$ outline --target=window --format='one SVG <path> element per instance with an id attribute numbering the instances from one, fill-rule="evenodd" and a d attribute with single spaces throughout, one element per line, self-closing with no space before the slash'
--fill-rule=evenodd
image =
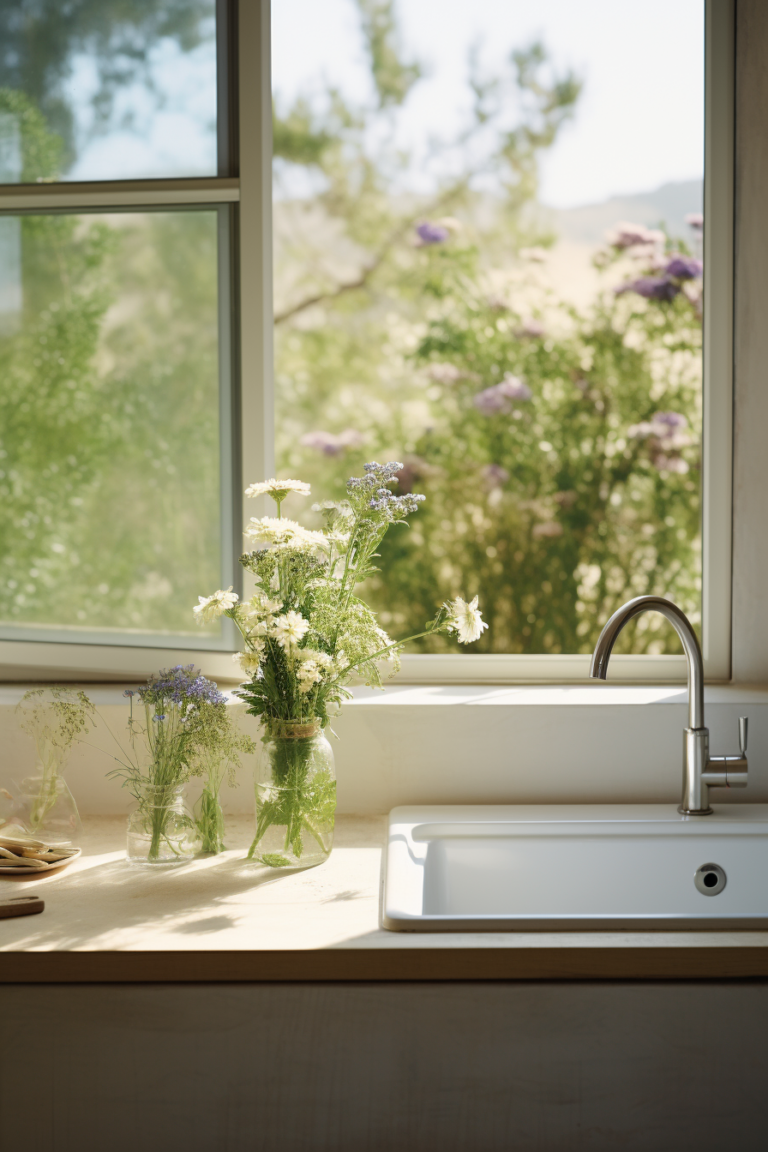
<path id="1" fill-rule="evenodd" d="M 232 118 L 228 97 L 228 10 L 213 0 L 168 0 L 70 9 L 46 0 L 42 3 L 5 3 L 0 10 L 0 251 L 0 347 L 2 418 L 0 453 L 0 636 L 16 653 L 25 641 L 29 659 L 104 666 L 93 646 L 232 651 L 230 626 L 196 629 L 190 612 L 200 589 L 236 582 L 240 477 L 233 474 L 236 389 L 233 311 L 235 291 Z"/>
<path id="2" fill-rule="evenodd" d="M 581 678 L 597 632 L 610 611 L 629 596 L 649 591 L 670 595 L 699 621 L 709 676 L 729 675 L 732 5 L 707 4 L 706 235 L 701 234 L 704 0 L 659 8 L 661 23 L 686 49 L 686 78 L 674 77 L 675 103 L 648 95 L 659 66 L 654 33 L 626 35 L 632 7 L 594 0 L 576 10 L 568 3 L 439 5 L 432 0 L 271 0 L 254 5 L 165 0 L 65 19 L 58 4 L 0 5 L 0 359 L 3 363 L 4 541 L 0 566 L 0 656 L 11 669 L 54 667 L 117 675 L 148 670 L 169 659 L 196 659 L 219 678 L 231 674 L 232 634 L 194 629 L 190 608 L 198 592 L 239 583 L 238 553 L 244 484 L 276 468 L 310 479 L 319 498 L 342 495 L 344 479 L 370 457 L 403 459 L 403 483 L 429 497 L 408 533 L 391 534 L 371 598 L 395 636 L 432 615 L 434 602 L 457 591 L 480 594 L 491 622 L 486 653 L 456 655 L 428 647 L 405 660 L 408 679 Z M 676 679 L 685 670 L 673 638 L 648 615 L 626 639 L 625 676 Z M 275 101 L 273 167 L 270 163 L 270 44 Z M 604 236 L 623 221 L 643 226 L 634 242 L 627 229 Z M 703 303 L 696 261 L 707 254 Z M 272 353 L 273 233 L 275 329 Z"/>

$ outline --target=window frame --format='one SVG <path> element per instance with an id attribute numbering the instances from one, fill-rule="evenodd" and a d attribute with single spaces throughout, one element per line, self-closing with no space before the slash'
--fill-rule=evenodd
<path id="1" fill-rule="evenodd" d="M 229 468 L 232 479 L 232 544 L 238 555 L 237 526 L 268 510 L 256 501 L 245 510 L 241 494 L 247 483 L 274 473 L 273 329 L 272 320 L 272 124 L 270 0 L 217 0 L 218 114 L 226 127 L 219 135 L 219 172 L 217 177 L 0 186 L 0 214 L 61 209 L 77 210 L 231 206 L 230 250 L 222 255 L 231 266 L 231 275 L 220 277 L 220 317 L 229 313 L 231 360 L 231 408 L 221 416 L 232 419 Z M 705 675 L 709 681 L 727 681 L 731 675 L 731 596 L 732 520 L 735 0 L 705 0 L 705 117 L 704 248 L 707 272 L 704 282 L 704 350 L 702 472 L 702 628 Z M 96 644 L 14 639 L 0 641 L 0 680 L 47 679 L 111 680 L 143 677 L 161 665 L 194 662 L 220 681 L 236 681 L 229 651 L 212 651 L 201 645 L 164 645 Z M 398 679 L 402 683 L 488 683 L 583 682 L 588 673 L 588 654 L 537 655 L 499 654 L 406 655 Z M 686 678 L 684 656 L 625 655 L 612 660 L 612 679 L 627 682 L 678 682 Z M 249 575 L 244 572 L 242 594 L 250 595 Z"/>

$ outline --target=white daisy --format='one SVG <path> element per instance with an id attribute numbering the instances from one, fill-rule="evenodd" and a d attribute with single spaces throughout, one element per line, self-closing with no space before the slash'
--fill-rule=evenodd
<path id="1" fill-rule="evenodd" d="M 255 545 L 276 546 L 283 546 L 290 549 L 299 549 L 307 547 L 327 547 L 327 541 L 323 533 L 307 529 L 294 520 L 269 517 L 251 518 L 250 526 L 245 530 L 245 534 Z"/>
<path id="2" fill-rule="evenodd" d="M 252 484 L 245 490 L 245 494 L 248 498 L 268 494 L 279 504 L 290 493 L 295 493 L 301 495 L 309 495 L 311 490 L 309 484 L 295 479 L 282 479 L 271 478 L 266 481 Z"/>
<path id="3" fill-rule="evenodd" d="M 305 648 L 300 651 L 299 655 L 302 661 L 312 663 L 322 670 L 330 670 L 333 666 L 333 657 L 324 652 L 310 648 Z"/>
<path id="4" fill-rule="evenodd" d="M 225 612 L 233 608 L 239 599 L 238 594 L 233 592 L 231 585 L 227 590 L 220 590 L 207 598 L 199 597 L 199 604 L 192 609 L 199 623 L 207 623 L 216 619 Z"/>
<path id="5" fill-rule="evenodd" d="M 242 651 L 234 654 L 232 658 L 234 662 L 238 664 L 241 669 L 245 674 L 250 676 L 258 670 L 261 662 L 259 651 Z"/>
<path id="6" fill-rule="evenodd" d="M 483 622 L 478 607 L 478 598 L 476 595 L 469 603 L 458 597 L 446 606 L 451 618 L 448 630 L 457 632 L 459 643 L 472 643 L 481 637 L 483 631 L 488 628 L 488 624 Z"/>
<path id="7" fill-rule="evenodd" d="M 286 650 L 298 644 L 309 629 L 309 622 L 296 611 L 290 611 L 283 615 L 278 617 L 274 620 L 272 634 L 280 645 Z"/>
<path id="8" fill-rule="evenodd" d="M 299 682 L 299 691 L 303 694 L 308 693 L 315 684 L 319 683 L 322 679 L 322 675 L 317 665 L 314 661 L 310 660 L 302 663 L 297 672 L 297 678 Z"/>

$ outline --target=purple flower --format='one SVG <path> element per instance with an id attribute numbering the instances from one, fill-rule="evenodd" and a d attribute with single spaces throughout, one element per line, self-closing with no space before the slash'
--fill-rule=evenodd
<path id="1" fill-rule="evenodd" d="M 361 447 L 365 439 L 361 433 L 354 429 L 349 428 L 337 434 L 321 430 L 314 430 L 303 435 L 298 442 L 303 446 L 314 449 L 328 456 L 337 456 L 349 448 Z"/>
<path id="2" fill-rule="evenodd" d="M 701 260 L 691 257 L 682 256 L 678 255 L 671 258 L 667 264 L 665 270 L 667 275 L 683 280 L 693 279 L 701 276 L 703 269 L 703 265 Z"/>
<path id="3" fill-rule="evenodd" d="M 620 222 L 608 235 L 608 240 L 612 247 L 621 250 L 637 246 L 663 244 L 666 239 L 664 232 L 649 229 L 643 225 L 626 222 Z"/>
<path id="4" fill-rule="evenodd" d="M 680 287 L 666 277 L 656 277 L 646 276 L 626 283 L 613 290 L 617 296 L 629 292 L 633 292 L 645 298 L 668 302 L 672 301 L 681 291 Z"/>
<path id="5" fill-rule="evenodd" d="M 484 481 L 488 488 L 493 489 L 501 488 L 510 479 L 510 474 L 505 468 L 498 464 L 494 463 L 490 463 L 482 468 L 481 473 Z"/>
<path id="6" fill-rule="evenodd" d="M 678 455 L 670 455 L 663 453 L 657 453 L 652 458 L 652 463 L 657 470 L 675 473 L 682 475 L 687 474 L 689 470 L 689 465 L 683 458 Z"/>
<path id="7" fill-rule="evenodd" d="M 704 218 L 701 213 L 690 213 L 685 216 L 685 222 L 693 229 L 697 231 L 703 231 Z"/>
<path id="8" fill-rule="evenodd" d="M 194 664 L 184 666 L 176 666 L 172 669 L 162 671 L 156 676 L 151 678 L 146 685 L 138 690 L 139 699 L 146 704 L 164 705 L 171 704 L 186 706 L 202 702 L 221 704 L 225 703 L 225 697 L 219 692 L 216 684 L 195 671 Z M 164 715 L 155 718 L 164 719 Z"/>
<path id="9" fill-rule="evenodd" d="M 416 225 L 416 231 L 422 245 L 429 245 L 443 243 L 449 238 L 450 232 L 446 227 L 426 221 Z"/>
<path id="10" fill-rule="evenodd" d="M 658 412 L 653 415 L 652 419 L 653 425 L 661 425 L 671 429 L 677 429 L 687 427 L 688 420 L 683 414 L 675 412 Z"/>
<path id="11" fill-rule="evenodd" d="M 499 384 L 488 387 L 475 395 L 473 402 L 478 410 L 487 415 L 491 415 L 509 411 L 515 401 L 529 401 L 532 397 L 531 388 L 520 378 L 515 376 L 508 372 Z"/>

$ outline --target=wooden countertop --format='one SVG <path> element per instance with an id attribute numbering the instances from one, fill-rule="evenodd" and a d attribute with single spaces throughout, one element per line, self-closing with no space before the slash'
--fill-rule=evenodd
<path id="1" fill-rule="evenodd" d="M 339 817 L 335 849 L 328 863 L 304 872 L 284 874 L 243 862 L 252 830 L 252 819 L 239 816 L 228 820 L 230 851 L 173 869 L 127 866 L 124 857 L 125 819 L 88 819 L 81 858 L 66 870 L 43 877 L 0 877 L 0 895 L 38 893 L 47 904 L 42 915 L 0 920 L 0 983 L 503 980 L 768 978 L 768 932 L 594 933 L 393 933 L 379 928 L 379 889 L 386 816 Z"/>

